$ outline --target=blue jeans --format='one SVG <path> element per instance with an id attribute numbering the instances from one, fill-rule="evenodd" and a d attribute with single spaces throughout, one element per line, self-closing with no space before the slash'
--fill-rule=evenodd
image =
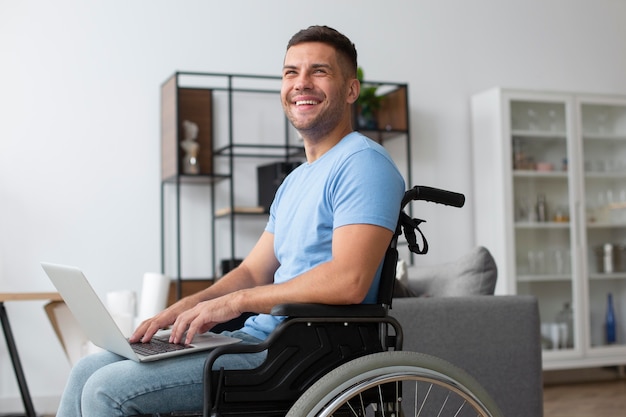
<path id="1" fill-rule="evenodd" d="M 83 358 L 73 367 L 57 413 L 57 417 L 122 417 L 137 414 L 148 414 L 160 412 L 201 410 L 203 401 L 203 370 L 207 352 L 201 352 L 148 363 L 138 363 L 124 358 L 110 352 L 101 352 Z M 250 369 L 260 365 L 266 356 L 265 351 L 257 354 L 227 355 L 218 358 L 214 365 L 214 369 Z M 240 331 L 223 333 L 242 339 L 242 343 L 259 343 L 260 340 Z"/>

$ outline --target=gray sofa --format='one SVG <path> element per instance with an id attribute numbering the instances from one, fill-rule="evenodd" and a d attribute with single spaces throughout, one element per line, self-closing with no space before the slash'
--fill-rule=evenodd
<path id="1" fill-rule="evenodd" d="M 478 248 L 470 254 L 459 260 L 443 266 L 420 268 L 420 277 L 413 277 L 398 285 L 404 292 L 394 299 L 390 314 L 399 320 L 404 330 L 404 350 L 422 352 L 442 358 L 465 370 L 483 386 L 496 402 L 506 417 L 543 417 L 542 374 L 539 315 L 536 298 L 529 296 L 501 296 L 485 295 L 493 292 L 497 271 L 492 257 L 486 249 Z"/>

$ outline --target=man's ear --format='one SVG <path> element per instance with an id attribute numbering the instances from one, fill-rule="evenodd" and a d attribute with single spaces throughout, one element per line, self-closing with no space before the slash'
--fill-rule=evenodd
<path id="1" fill-rule="evenodd" d="M 358 98 L 360 94 L 360 83 L 358 79 L 354 78 L 349 83 L 348 88 L 348 92 L 347 101 L 349 104 L 353 104 Z"/>

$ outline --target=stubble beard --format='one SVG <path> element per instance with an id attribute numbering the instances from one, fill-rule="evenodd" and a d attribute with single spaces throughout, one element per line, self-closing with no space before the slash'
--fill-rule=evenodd
<path id="1" fill-rule="evenodd" d="M 335 107 L 325 109 L 320 113 L 310 119 L 302 120 L 290 112 L 288 113 L 288 117 L 291 123 L 303 138 L 308 140 L 317 141 L 323 138 L 331 132 L 338 126 L 343 116 L 343 109 L 338 105 L 333 106 Z"/>

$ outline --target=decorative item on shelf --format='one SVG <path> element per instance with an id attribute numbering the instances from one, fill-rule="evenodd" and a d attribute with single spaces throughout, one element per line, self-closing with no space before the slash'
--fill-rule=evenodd
<path id="1" fill-rule="evenodd" d="M 595 248 L 597 269 L 599 273 L 604 273 L 609 274 L 623 272 L 625 271 L 622 259 L 622 254 L 624 247 L 620 245 L 610 243 L 606 243 Z"/>
<path id="2" fill-rule="evenodd" d="M 220 263 L 221 275 L 222 276 L 226 275 L 229 272 L 238 266 L 243 262 L 243 259 L 240 259 L 236 258 L 234 259 L 222 259 Z"/>
<path id="3" fill-rule="evenodd" d="M 519 222 L 531 222 L 534 218 L 534 211 L 530 209 L 531 205 L 527 197 L 521 197 L 516 200 L 515 220 Z"/>
<path id="4" fill-rule="evenodd" d="M 597 133 L 601 134 L 605 134 L 609 131 L 607 121 L 608 123 L 608 114 L 604 112 L 599 112 L 596 117 L 596 123 L 597 121 L 596 129 Z"/>
<path id="5" fill-rule="evenodd" d="M 555 211 L 553 220 L 557 223 L 568 223 L 570 219 L 568 212 L 568 210 L 567 205 L 561 205 Z"/>
<path id="6" fill-rule="evenodd" d="M 607 307 L 605 324 L 606 338 L 606 344 L 612 344 L 616 343 L 616 322 L 613 301 L 612 293 L 608 293 L 607 300 Z"/>
<path id="7" fill-rule="evenodd" d="M 356 102 L 357 108 L 357 127 L 363 129 L 369 129 L 374 130 L 378 128 L 377 111 L 380 109 L 382 97 L 376 94 L 378 87 L 375 85 L 368 84 L 363 82 L 364 73 L 362 68 L 358 66 L 357 73 L 357 78 L 361 84 L 361 89 L 360 94 Z"/>
<path id="8" fill-rule="evenodd" d="M 183 163 L 183 174 L 199 174 L 200 168 L 198 158 L 200 145 L 196 141 L 199 129 L 197 124 L 188 120 L 184 120 L 182 123 L 184 132 L 184 140 L 181 141 L 181 146 L 185 152 Z"/>
<path id="9" fill-rule="evenodd" d="M 547 205 L 546 198 L 544 194 L 539 194 L 537 197 L 536 211 L 537 213 L 537 221 L 542 222 L 546 222 L 548 219 L 548 210 Z"/>
<path id="10" fill-rule="evenodd" d="M 562 310 L 557 314 L 556 321 L 559 323 L 562 334 L 560 336 L 560 342 L 561 348 L 573 348 L 573 311 L 571 307 L 570 302 L 565 302 Z"/>
<path id="11" fill-rule="evenodd" d="M 527 111 L 527 128 L 529 131 L 533 131 L 538 130 L 539 126 L 538 121 L 537 112 L 533 107 L 529 107 Z"/>
<path id="12" fill-rule="evenodd" d="M 549 131 L 555 132 L 558 130 L 557 117 L 557 113 L 555 109 L 549 109 L 548 112 L 548 124 L 547 126 Z"/>
<path id="13" fill-rule="evenodd" d="M 542 172 L 549 172 L 553 171 L 553 164 L 549 162 L 537 162 L 536 166 L 536 170 Z"/>
<path id="14" fill-rule="evenodd" d="M 546 267 L 545 254 L 544 250 L 537 249 L 535 250 L 529 250 L 527 255 L 528 257 L 528 270 L 531 275 L 544 275 L 546 272 Z"/>
<path id="15" fill-rule="evenodd" d="M 269 213 L 270 206 L 274 199 L 275 194 L 281 184 L 288 174 L 299 166 L 303 162 L 299 161 L 283 161 L 260 166 L 257 167 L 258 195 L 258 203 L 265 213 Z"/>
<path id="16" fill-rule="evenodd" d="M 560 248 L 559 247 L 551 249 L 550 264 L 550 272 L 557 275 L 567 275 L 571 272 L 570 268 L 571 264 L 571 255 L 569 249 L 565 248 Z"/>
<path id="17" fill-rule="evenodd" d="M 536 167 L 536 165 L 533 157 L 526 154 L 524 148 L 522 141 L 518 138 L 515 138 L 513 144 L 513 166 L 515 170 L 534 170 Z"/>
<path id="18" fill-rule="evenodd" d="M 555 322 L 548 322 L 546 323 L 541 323 L 541 329 L 540 329 L 542 340 L 542 349 L 547 350 L 557 350 L 564 347 L 566 342 L 565 338 L 566 336 L 567 328 L 565 323 Z"/>

